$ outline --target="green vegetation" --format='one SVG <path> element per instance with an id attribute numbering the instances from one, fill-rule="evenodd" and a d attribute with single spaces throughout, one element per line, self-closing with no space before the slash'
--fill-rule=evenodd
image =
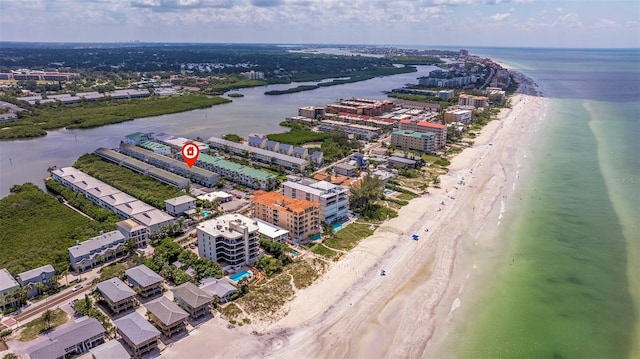
<path id="1" fill-rule="evenodd" d="M 106 230 L 104 226 L 81 215 L 60 203 L 31 183 L 13 186 L 10 194 L 0 200 L 0 268 L 7 268 L 11 273 L 15 274 L 47 264 L 52 264 L 58 273 L 68 268 L 68 255 L 67 248 L 74 245 L 76 241 L 83 241 L 98 234 L 100 230 Z"/>
<path id="2" fill-rule="evenodd" d="M 345 79 L 335 79 L 331 81 L 319 83 L 315 85 L 303 85 L 283 90 L 276 90 L 266 91 L 264 95 L 276 95 L 287 94 L 305 91 L 314 90 L 318 88 L 338 85 L 362 81 L 368 80 L 376 77 L 393 75 L 397 74 L 415 72 L 418 70 L 414 67 L 407 66 L 401 67 L 376 67 L 373 69 L 359 71 L 355 74 L 349 75 L 349 78 Z M 320 80 L 316 78 L 315 80 Z"/>
<path id="3" fill-rule="evenodd" d="M 155 246 L 153 257 L 146 261 L 146 265 L 163 277 L 179 285 L 189 281 L 196 282 L 205 277 L 210 277 L 221 278 L 223 274 L 222 269 L 218 263 L 207 259 L 198 257 L 195 253 L 181 247 L 170 238 L 165 238 L 159 245 Z M 193 278 L 184 271 L 191 267 L 195 273 Z M 183 264 L 180 269 L 172 265 L 176 260 Z"/>
<path id="4" fill-rule="evenodd" d="M 330 248 L 346 251 L 350 250 L 356 246 L 361 240 L 372 235 L 374 231 L 370 228 L 371 224 L 359 223 L 356 222 L 349 225 L 335 233 L 329 238 L 322 242 Z"/>
<path id="5" fill-rule="evenodd" d="M 326 262 L 315 258 L 311 260 L 305 260 L 297 261 L 291 265 L 289 272 L 293 278 L 293 282 L 296 288 L 299 289 L 305 288 L 311 285 L 325 270 L 327 266 Z"/>
<path id="6" fill-rule="evenodd" d="M 380 206 L 376 202 L 381 199 L 383 199 L 384 183 L 379 177 L 373 176 L 370 174 L 366 174 L 363 178 L 359 186 L 352 186 L 350 189 L 350 209 L 366 218 L 378 217 L 374 213 L 379 210 Z"/>
<path id="7" fill-rule="evenodd" d="M 290 276 L 285 272 L 277 276 L 261 286 L 252 287 L 250 292 L 249 292 L 237 302 L 247 313 L 261 318 L 274 319 L 279 309 L 289 300 L 293 297 L 294 292 L 290 282 Z"/>
<path id="8" fill-rule="evenodd" d="M 102 223 L 107 227 L 112 228 L 115 223 L 121 220 L 114 212 L 107 210 L 96 205 L 78 192 L 73 191 L 64 186 L 52 178 L 45 179 L 46 188 L 54 194 L 62 196 L 70 205 L 84 213 L 95 220 Z"/>
<path id="9" fill-rule="evenodd" d="M 310 142 L 319 142 L 324 141 L 329 138 L 329 134 L 317 132 L 312 131 L 309 127 L 301 124 L 295 123 L 289 123 L 290 131 L 285 133 L 270 134 L 266 136 L 270 140 L 293 145 L 299 145 Z"/>
<path id="10" fill-rule="evenodd" d="M 391 92 L 387 94 L 388 97 L 402 99 L 406 100 L 426 103 L 439 104 L 442 108 L 446 108 L 453 105 L 457 104 L 457 96 L 452 99 L 442 99 L 436 96 L 416 95 L 412 94 L 396 93 Z"/>
<path id="11" fill-rule="evenodd" d="M 24 114 L 20 120 L 5 124 L 6 129 L 0 130 L 0 139 L 9 139 L 40 136 L 45 135 L 47 130 L 52 130 L 62 128 L 74 129 L 79 128 L 90 128 L 147 117 L 180 112 L 210 107 L 214 105 L 230 102 L 230 99 L 189 94 L 180 96 L 160 97 L 151 97 L 143 99 L 119 100 L 107 100 L 66 105 L 60 104 L 48 104 L 32 109 L 30 113 Z"/>
<path id="12" fill-rule="evenodd" d="M 434 56 L 392 56 L 388 57 L 392 62 L 401 64 L 410 65 L 431 65 L 444 63 L 445 62 L 438 57 Z"/>
<path id="13" fill-rule="evenodd" d="M 118 278 L 124 280 L 125 278 L 125 272 L 127 268 L 123 263 L 112 263 L 112 264 L 102 267 L 100 271 L 100 276 L 92 281 L 95 283 L 99 283 L 106 280 L 113 278 Z"/>
<path id="14" fill-rule="evenodd" d="M 29 341 L 35 339 L 39 334 L 61 325 L 67 322 L 69 318 L 67 314 L 61 309 L 52 310 L 48 310 L 43 313 L 41 317 L 25 324 L 23 329 L 18 339 L 23 342 Z"/>
<path id="15" fill-rule="evenodd" d="M 242 315 L 242 311 L 238 306 L 238 305 L 234 303 L 230 303 L 220 308 L 219 310 L 222 316 L 226 319 L 230 321 L 235 319 Z"/>
<path id="16" fill-rule="evenodd" d="M 74 312 L 91 317 L 97 319 L 105 329 L 108 334 L 112 332 L 115 328 L 106 315 L 98 309 L 95 306 L 89 295 L 85 293 L 85 298 L 77 300 L 73 306 Z M 109 306 L 104 305 L 105 308 Z"/>
<path id="17" fill-rule="evenodd" d="M 223 136 L 224 139 L 230 141 L 238 143 L 241 143 L 243 140 L 244 139 L 240 136 L 236 134 L 227 134 Z"/>
<path id="18" fill-rule="evenodd" d="M 97 156 L 92 154 L 85 154 L 76 161 L 73 166 L 94 177 L 116 188 L 157 208 L 164 209 L 165 205 L 164 200 L 185 194 L 184 192 L 172 186 L 164 184 L 156 180 L 133 171 L 129 169 L 104 160 Z"/>
<path id="19" fill-rule="evenodd" d="M 323 153 L 325 163 L 330 163 L 348 156 L 354 150 L 360 149 L 361 143 L 355 139 L 350 139 L 344 130 L 336 127 L 329 132 L 329 136 L 322 144 L 320 149 Z"/>
<path id="20" fill-rule="evenodd" d="M 290 248 L 286 243 L 283 243 L 269 240 L 265 238 L 260 238 L 260 244 L 270 256 L 262 256 L 256 263 L 256 267 L 265 273 L 269 277 L 281 272 L 284 267 L 292 262 L 292 260 L 289 254 Z"/>
<path id="21" fill-rule="evenodd" d="M 342 253 L 332 250 L 325 246 L 321 243 L 317 243 L 319 244 L 316 244 L 311 247 L 311 251 L 316 254 L 320 255 L 326 258 L 331 260 L 336 261 L 342 256 Z"/>
<path id="22" fill-rule="evenodd" d="M 231 76 L 224 79 L 209 80 L 213 82 L 209 87 L 210 90 L 215 93 L 221 94 L 228 91 L 237 89 L 241 88 L 245 88 L 263 86 L 267 84 L 267 82 L 263 80 L 252 80 Z M 243 97 L 244 95 L 235 93 L 237 94 L 229 94 L 228 97 Z"/>

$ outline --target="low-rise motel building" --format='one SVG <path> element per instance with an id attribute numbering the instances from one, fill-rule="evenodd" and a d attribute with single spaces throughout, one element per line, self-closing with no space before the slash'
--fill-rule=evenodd
<path id="1" fill-rule="evenodd" d="M 134 354 L 134 358 L 140 358 L 142 355 L 152 351 L 158 347 L 158 343 L 161 334 L 159 330 L 149 323 L 146 319 L 136 312 L 134 312 L 113 321 L 117 328 L 117 332 Z"/>
<path id="2" fill-rule="evenodd" d="M 271 192 L 257 191 L 251 201 L 251 213 L 253 217 L 278 226 L 287 230 L 294 241 L 304 241 L 321 232 L 320 217 L 320 206 L 319 202 L 314 202 L 301 199 L 295 199 L 287 197 L 280 193 L 276 192 Z"/>
<path id="3" fill-rule="evenodd" d="M 124 236 L 118 231 L 111 231 L 91 238 L 83 242 L 79 242 L 74 246 L 68 248 L 71 269 L 81 272 L 92 268 L 99 264 L 111 261 L 124 254 L 124 247 L 126 240 Z"/>
<path id="4" fill-rule="evenodd" d="M 112 278 L 99 283 L 96 286 L 100 294 L 107 304 L 108 307 L 112 314 L 118 314 L 129 310 L 135 308 L 136 304 L 136 300 L 135 299 L 136 293 L 119 278 Z"/>
<path id="5" fill-rule="evenodd" d="M 163 278 L 143 264 L 129 269 L 125 271 L 127 277 L 127 281 L 131 284 L 139 296 L 143 298 L 149 298 L 160 294 L 164 291 L 163 282 Z"/>
<path id="6" fill-rule="evenodd" d="M 30 359 L 64 359 L 85 353 L 91 349 L 105 343 L 105 330 L 98 320 L 94 318 L 85 316 L 76 320 L 54 329 L 51 333 L 46 336 L 45 340 L 33 345 L 26 350 L 27 354 Z"/>
<path id="7" fill-rule="evenodd" d="M 213 172 L 216 172 L 226 180 L 246 186 L 250 188 L 269 190 L 274 188 L 278 185 L 277 176 L 271 173 L 232 162 L 225 159 L 207 154 L 200 154 L 195 165 Z"/>
<path id="8" fill-rule="evenodd" d="M 237 156 L 250 159 L 267 165 L 279 165 L 290 171 L 299 172 L 304 172 L 305 168 L 309 166 L 309 161 L 299 158 L 293 156 L 287 155 L 261 148 L 253 147 L 246 144 L 238 143 L 220 138 L 216 137 L 210 137 L 208 141 L 212 149 L 223 152 L 229 152 Z"/>
<path id="9" fill-rule="evenodd" d="M 259 239 L 260 235 L 257 222 L 245 216 L 238 214 L 226 214 L 213 219 L 202 222 L 197 226 L 198 254 L 202 257 L 218 262 L 224 270 L 229 271 L 235 270 L 245 266 L 250 266 L 254 264 L 259 257 Z"/>
<path id="10" fill-rule="evenodd" d="M 165 200 L 166 211 L 171 215 L 176 216 L 195 211 L 196 205 L 196 199 L 192 197 L 187 195 L 181 196 Z"/>

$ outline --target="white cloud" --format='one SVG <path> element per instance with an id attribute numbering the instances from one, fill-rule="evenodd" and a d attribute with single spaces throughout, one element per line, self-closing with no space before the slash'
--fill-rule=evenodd
<path id="1" fill-rule="evenodd" d="M 495 21 L 503 21 L 509 18 L 510 16 L 510 14 L 508 13 L 498 13 L 490 17 Z"/>
<path id="2" fill-rule="evenodd" d="M 552 23 L 552 27 L 575 28 L 584 26 L 580 20 L 579 17 L 575 12 L 565 14 L 561 15 Z"/>
<path id="3" fill-rule="evenodd" d="M 595 27 L 600 28 L 616 28 L 618 27 L 618 23 L 616 21 L 609 19 L 605 18 L 601 18 L 596 22 Z"/>

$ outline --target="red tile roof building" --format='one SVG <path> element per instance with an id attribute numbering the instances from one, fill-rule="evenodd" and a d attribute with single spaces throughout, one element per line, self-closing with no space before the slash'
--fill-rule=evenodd
<path id="1" fill-rule="evenodd" d="M 321 232 L 319 203 L 305 200 L 295 199 L 289 198 L 278 192 L 267 192 L 259 190 L 255 192 L 254 196 L 251 200 L 251 207 L 252 217 L 276 225 L 289 231 L 291 237 L 301 240 L 307 240 L 312 236 Z"/>
<path id="2" fill-rule="evenodd" d="M 400 130 L 407 130 L 419 132 L 423 133 L 428 132 L 434 133 L 435 136 L 434 141 L 434 145 L 436 150 L 440 150 L 445 148 L 446 142 L 447 128 L 445 125 L 423 121 L 418 121 L 418 122 L 407 119 L 405 120 L 401 120 L 399 124 Z"/>

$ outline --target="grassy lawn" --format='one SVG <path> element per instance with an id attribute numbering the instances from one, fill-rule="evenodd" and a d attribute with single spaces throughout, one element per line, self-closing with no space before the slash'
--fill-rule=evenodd
<path id="1" fill-rule="evenodd" d="M 238 300 L 238 302 L 248 314 L 261 318 L 271 319 L 275 319 L 277 315 L 277 311 L 288 301 L 293 297 L 294 292 L 290 282 L 290 275 L 286 272 L 279 275 L 270 281 L 262 285 L 250 288 L 249 292 L 245 296 Z"/>
<path id="2" fill-rule="evenodd" d="M 327 245 L 328 247 L 347 251 L 353 248 L 363 239 L 373 234 L 373 230 L 369 229 L 370 225 L 356 222 L 351 224 L 346 227 L 341 229 L 328 239 L 324 240 L 323 244 Z"/>
<path id="3" fill-rule="evenodd" d="M 41 317 L 26 324 L 20 335 L 19 340 L 23 342 L 29 341 L 34 339 L 41 333 L 46 329 L 46 323 Z M 50 324 L 52 329 L 67 322 L 69 318 L 67 314 L 61 309 L 57 309 L 52 311 L 53 315 Z"/>
<path id="4" fill-rule="evenodd" d="M 405 192 L 404 193 L 400 193 L 400 194 L 396 196 L 397 199 L 405 201 L 409 201 L 413 199 L 418 197 L 417 195 Z"/>
<path id="5" fill-rule="evenodd" d="M 294 284 L 298 289 L 304 288 L 309 286 L 325 271 L 327 266 L 326 263 L 316 258 L 315 259 L 298 261 L 289 266 L 288 271 L 292 276 Z"/>
<path id="6" fill-rule="evenodd" d="M 110 100 L 91 102 L 84 102 L 70 105 L 54 104 L 37 108 L 20 120 L 6 125 L 9 129 L 0 131 L 0 139 L 41 136 L 46 134 L 45 130 L 50 130 L 62 128 L 90 128 L 147 117 L 180 112 L 210 107 L 214 105 L 230 102 L 230 100 L 225 98 L 191 94 L 166 97 L 154 96 L 142 99 L 120 100 Z"/>
<path id="7" fill-rule="evenodd" d="M 165 208 L 164 200 L 183 195 L 184 192 L 176 188 L 113 163 L 106 161 L 95 155 L 89 154 L 85 154 L 76 161 L 73 166 L 92 176 L 97 178 L 116 188 L 153 206 L 161 209 Z"/>
<path id="8" fill-rule="evenodd" d="M 12 193 L 0 200 L 0 268 L 7 268 L 11 273 L 15 274 L 47 264 L 52 264 L 57 271 L 64 271 L 68 266 L 68 255 L 67 248 L 74 245 L 76 240 L 83 241 L 98 234 L 100 230 L 110 230 L 114 228 L 105 228 L 99 223 L 83 216 L 60 203 L 51 196 L 47 194 L 33 184 L 28 183 L 23 185 L 12 187 Z"/>
<path id="9" fill-rule="evenodd" d="M 342 253 L 338 252 L 335 251 L 328 248 L 322 244 L 318 244 L 313 247 L 310 248 L 312 252 L 332 260 L 337 261 L 342 255 Z"/>

